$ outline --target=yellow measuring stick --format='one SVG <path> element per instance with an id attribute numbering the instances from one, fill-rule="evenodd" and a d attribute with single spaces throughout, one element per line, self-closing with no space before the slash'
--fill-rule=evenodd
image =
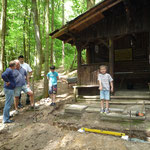
<path id="1" fill-rule="evenodd" d="M 117 136 L 125 136 L 125 133 L 122 133 L 110 131 L 105 131 L 96 129 L 82 128 L 80 128 L 84 131 L 96 133 L 105 134 Z"/>

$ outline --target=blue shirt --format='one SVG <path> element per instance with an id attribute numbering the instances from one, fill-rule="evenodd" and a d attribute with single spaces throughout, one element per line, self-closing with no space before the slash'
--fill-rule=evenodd
<path id="1" fill-rule="evenodd" d="M 16 84 L 15 79 L 13 75 L 13 70 L 9 68 L 8 67 L 5 71 L 5 72 L 2 73 L 2 78 L 5 82 L 4 84 L 4 88 L 13 90 L 16 86 Z M 6 83 L 7 82 L 11 82 L 10 83 L 7 87 Z"/>
<path id="2" fill-rule="evenodd" d="M 47 76 L 49 80 L 49 86 L 57 85 L 57 81 L 58 73 L 56 72 L 49 72 L 47 75 Z"/>
<path id="3" fill-rule="evenodd" d="M 19 70 L 15 69 L 13 73 L 14 77 L 15 77 L 16 87 L 21 87 L 26 84 L 26 80 L 27 74 L 26 70 L 21 67 L 20 68 Z"/>

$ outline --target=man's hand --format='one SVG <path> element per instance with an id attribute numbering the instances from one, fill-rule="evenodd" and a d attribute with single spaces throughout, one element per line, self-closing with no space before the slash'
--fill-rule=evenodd
<path id="1" fill-rule="evenodd" d="M 101 87 L 100 85 L 99 90 L 102 90 L 102 86 Z"/>
<path id="2" fill-rule="evenodd" d="M 9 86 L 10 84 L 10 82 L 6 82 L 6 86 Z"/>
<path id="3" fill-rule="evenodd" d="M 29 89 L 30 86 L 28 82 L 27 86 Z"/>

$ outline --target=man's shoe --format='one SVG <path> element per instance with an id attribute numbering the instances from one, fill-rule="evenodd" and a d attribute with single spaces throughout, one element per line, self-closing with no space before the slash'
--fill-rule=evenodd
<path id="1" fill-rule="evenodd" d="M 4 123 L 4 124 L 9 123 L 13 123 L 15 121 L 13 120 L 9 120 L 5 122 Z"/>
<path id="2" fill-rule="evenodd" d="M 9 119 L 14 117 L 15 116 L 11 115 L 10 114 Z"/>
<path id="3" fill-rule="evenodd" d="M 17 115 L 19 114 L 19 111 L 17 110 L 15 110 L 14 114 Z"/>
<path id="4" fill-rule="evenodd" d="M 23 108 L 23 106 L 24 105 L 20 104 L 18 106 L 19 110 L 21 108 Z"/>
<path id="5" fill-rule="evenodd" d="M 30 105 L 30 101 L 28 102 L 27 100 L 26 105 Z"/>
<path id="6" fill-rule="evenodd" d="M 37 110 L 40 108 L 37 106 L 30 106 L 30 109 L 32 110 L 36 109 L 34 110 Z"/>

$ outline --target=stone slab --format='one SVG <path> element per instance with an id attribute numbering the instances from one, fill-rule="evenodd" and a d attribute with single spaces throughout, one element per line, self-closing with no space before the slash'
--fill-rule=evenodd
<path id="1" fill-rule="evenodd" d="M 65 112 L 68 113 L 83 113 L 84 111 L 88 106 L 84 105 L 81 105 L 74 104 L 70 105 L 67 105 L 65 108 Z"/>
<path id="2" fill-rule="evenodd" d="M 85 111 L 91 113 L 99 113 L 100 112 L 100 108 L 92 107 L 88 107 L 88 109 L 87 107 Z"/>
<path id="3" fill-rule="evenodd" d="M 88 107 L 88 109 L 87 107 L 85 111 L 91 113 L 99 113 L 100 112 L 100 108 L 96 107 Z M 110 108 L 110 112 L 122 113 L 124 110 L 125 109 L 114 108 Z"/>

